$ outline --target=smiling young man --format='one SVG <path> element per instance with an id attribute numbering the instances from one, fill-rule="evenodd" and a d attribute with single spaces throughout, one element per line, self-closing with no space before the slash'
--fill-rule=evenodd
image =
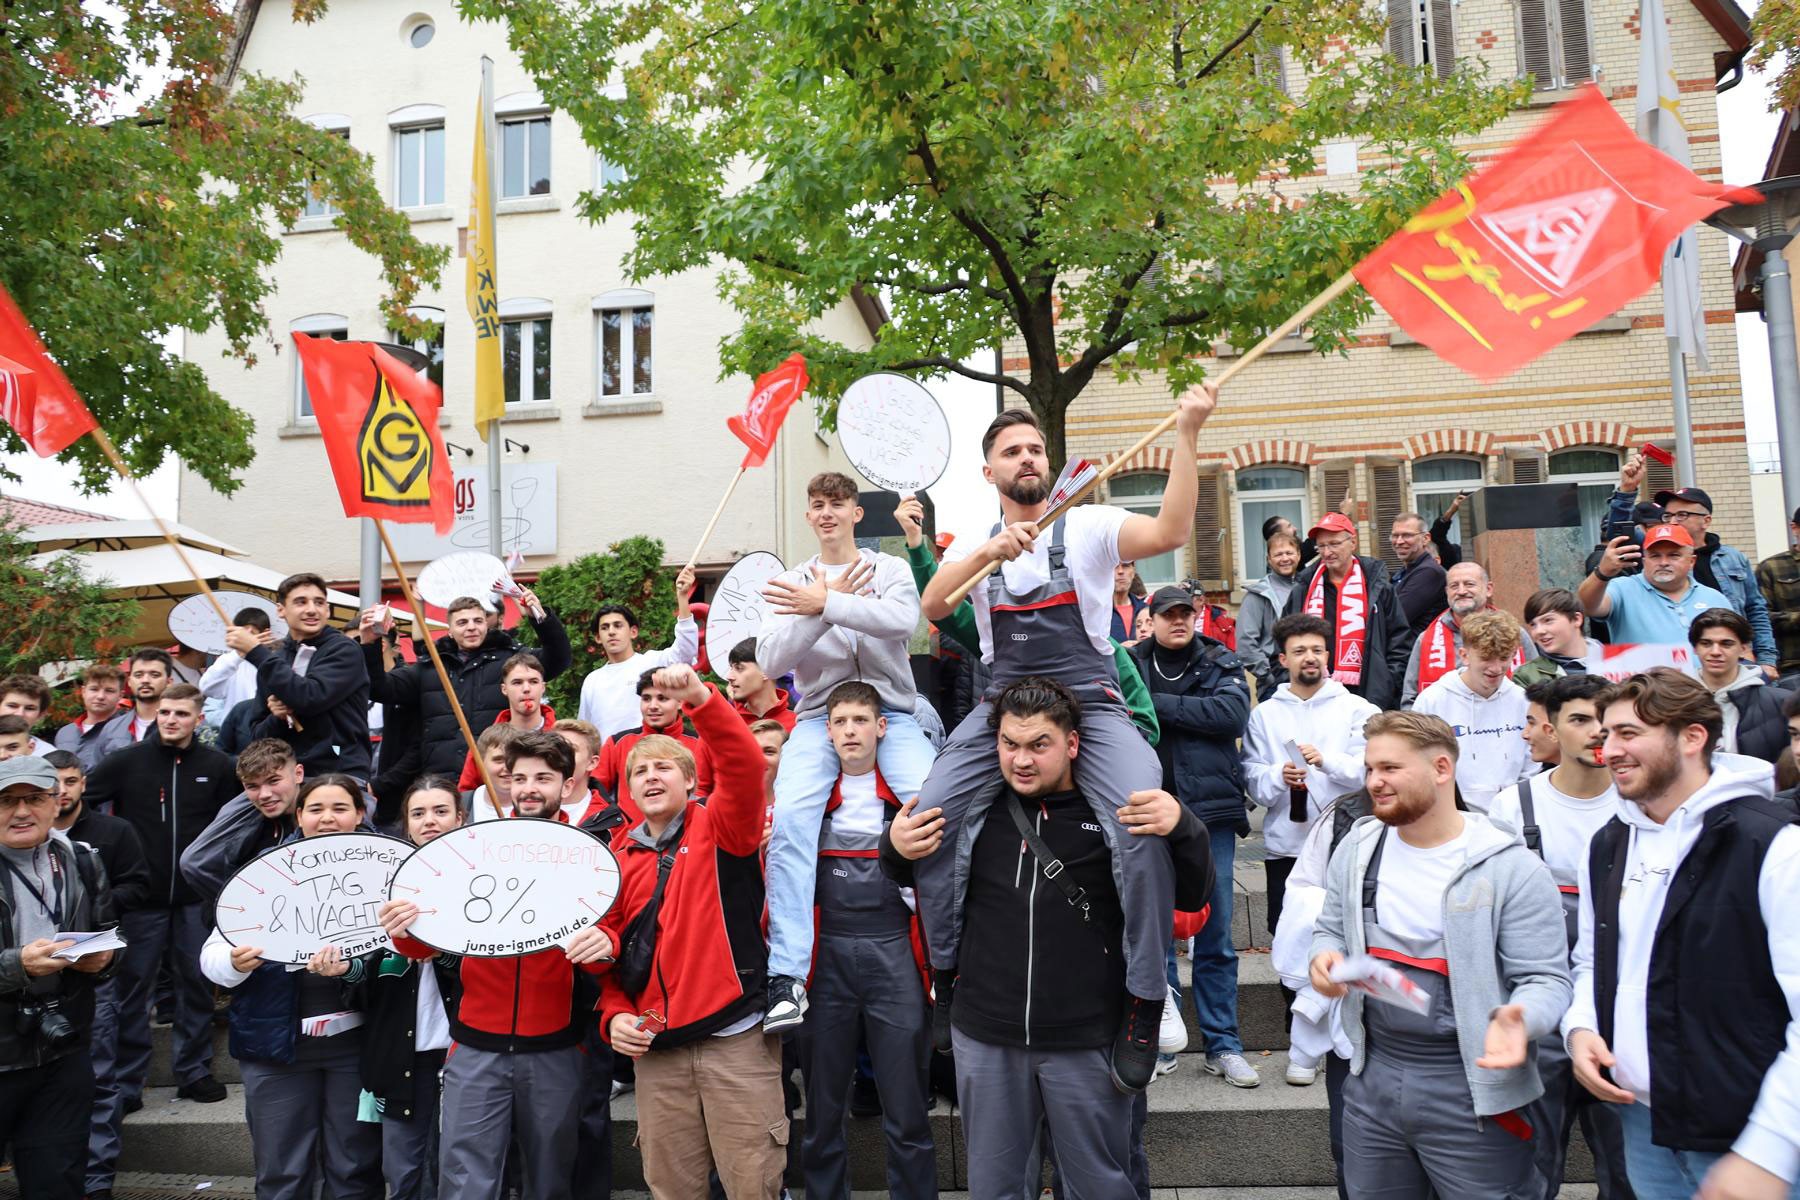
<path id="1" fill-rule="evenodd" d="M 1767 684 L 1763 670 L 1752 662 L 1752 626 L 1735 609 L 1717 608 L 1703 611 L 1690 626 L 1688 638 L 1694 653 L 1694 668 L 1698 678 L 1720 705 L 1723 721 L 1718 747 L 1721 752 L 1743 754 L 1774 764 L 1788 743 L 1782 709 L 1785 693 Z"/>
<path id="2" fill-rule="evenodd" d="M 1597 660 L 1606 648 L 1600 641 L 1586 637 L 1583 631 L 1585 615 L 1576 593 L 1563 588 L 1546 588 L 1533 593 L 1527 600 L 1523 610 L 1524 626 L 1538 654 L 1514 671 L 1513 679 L 1523 687 L 1571 673 L 1582 673 L 1588 670 L 1587 659 Z"/>
<path id="3" fill-rule="evenodd" d="M 208 900 L 215 899 L 234 872 L 264 851 L 289 838 L 296 830 L 294 810 L 305 771 L 296 761 L 291 746 L 279 739 L 267 738 L 250 743 L 236 759 L 235 772 L 242 791 L 224 805 L 204 831 L 182 852 L 179 861 L 182 876 L 195 893 Z"/>
<path id="4" fill-rule="evenodd" d="M 577 715 L 604 732 L 627 727 L 632 722 L 637 683 L 644 672 L 677 663 L 695 664 L 700 651 L 699 630 L 689 606 L 696 582 L 692 567 L 685 567 L 677 574 L 674 585 L 675 612 L 674 641 L 662 650 L 638 651 L 639 619 L 635 611 L 623 605 L 610 604 L 601 608 L 595 618 L 595 642 L 606 660 L 583 680 Z"/>
<path id="5" fill-rule="evenodd" d="M 521 651 L 509 657 L 501 667 L 499 687 L 505 706 L 496 716 L 493 723 L 509 725 L 519 732 L 534 732 L 552 729 L 556 721 L 554 710 L 542 701 L 547 678 L 543 662 L 533 652 Z M 472 754 L 466 754 L 457 786 L 466 791 L 481 785 L 482 779 Z"/>
<path id="6" fill-rule="evenodd" d="M 1605 733 L 1603 752 L 1621 801 L 1581 861 L 1579 937 L 1574 954 L 1575 1000 L 1562 1024 L 1576 1079 L 1598 1099 L 1619 1106 L 1630 1184 L 1639 1200 L 1779 1200 L 1800 1195 L 1800 941 L 1792 915 L 1800 909 L 1800 821 L 1790 809 L 1772 804 L 1770 774 L 1764 763 L 1714 760 L 1723 717 L 1702 683 L 1673 669 L 1661 668 L 1632 677 L 1597 698 Z"/>
<path id="7" fill-rule="evenodd" d="M 94 664 L 83 671 L 80 693 L 84 711 L 82 716 L 60 728 L 54 738 L 56 748 L 75 753 L 86 770 L 92 770 L 106 754 L 131 742 L 132 713 L 120 709 L 124 677 L 118 668 L 109 664 Z"/>
<path id="8" fill-rule="evenodd" d="M 1441 717 L 1453 728 L 1460 746 L 1456 775 L 1461 796 L 1467 803 L 1485 812 L 1494 795 L 1530 773 L 1531 761 L 1525 737 L 1528 703 L 1523 690 L 1508 677 L 1516 662 L 1521 628 L 1508 612 L 1491 611 L 1472 614 L 1463 622 L 1463 669 L 1438 679 L 1419 696 L 1413 709 Z"/>
<path id="9" fill-rule="evenodd" d="M 437 639 L 438 649 L 471 730 L 480 731 L 509 708 L 503 687 L 506 671 L 523 652 L 535 656 L 543 683 L 547 684 L 568 669 L 573 659 L 566 631 L 556 615 L 544 607 L 533 592 L 526 588 L 517 600 L 521 611 L 537 635 L 538 646 L 527 647 L 502 625 L 481 600 L 464 596 L 452 600 L 445 615 L 450 631 Z M 358 630 L 373 701 L 410 707 L 422 720 L 419 773 L 457 775 L 465 764 L 467 748 L 440 679 L 420 646 L 419 662 L 388 667 L 382 653 L 382 630 L 366 611 Z"/>
<path id="10" fill-rule="evenodd" d="M 986 568 L 996 568 L 970 591 L 984 661 L 991 665 L 993 693 L 1022 678 L 1049 677 L 1072 689 L 1081 705 L 1083 751 L 1076 769 L 1083 794 L 1117 853 L 1126 936 L 1122 947 L 1131 1002 L 1123 1008 L 1112 1057 L 1115 1078 L 1122 1088 L 1147 1087 L 1156 1065 L 1159 1027 L 1168 992 L 1165 957 L 1171 939 L 1173 866 L 1162 841 L 1120 837 L 1110 818 L 1133 792 L 1160 789 L 1164 771 L 1155 751 L 1135 728 L 1121 695 L 1111 640 L 1113 568 L 1122 561 L 1141 561 L 1172 550 L 1191 539 L 1197 490 L 1196 442 L 1216 404 L 1216 387 L 1205 383 L 1182 395 L 1167 486 L 1155 517 L 1107 505 L 1079 505 L 1046 529 L 1041 527 L 1054 485 L 1043 432 L 1027 409 L 1011 409 L 997 416 L 983 436 L 984 478 L 996 488 L 1002 519 L 988 540 L 959 558 L 955 547 L 926 588 L 921 604 L 928 619 L 943 620 L 954 611 L 949 598 Z M 984 700 L 959 726 L 934 764 L 920 796 L 921 809 L 941 809 L 946 823 L 943 848 L 917 864 L 918 895 L 934 973 L 934 1045 L 947 1050 L 969 860 L 976 833 L 1003 785 L 994 761 L 990 704 Z"/>
<path id="11" fill-rule="evenodd" d="M 0 679 L 0 715 L 19 715 L 35 728 L 41 722 L 51 706 L 53 698 L 49 685 L 37 674 L 17 674 Z M 29 752 L 40 757 L 55 749 L 55 744 L 33 736 Z"/>
<path id="12" fill-rule="evenodd" d="M 628 824 L 640 820 L 642 815 L 636 810 L 627 778 L 627 765 L 632 750 L 641 739 L 652 736 L 666 737 L 683 746 L 695 763 L 697 794 L 704 797 L 711 793 L 714 782 L 711 756 L 701 738 L 686 733 L 681 701 L 658 682 L 662 667 L 644 670 L 638 681 L 639 720 L 636 724 L 616 730 L 602 741 L 595 777 L 603 792 L 614 797 L 624 811 Z"/>
<path id="13" fill-rule="evenodd" d="M 727 677 L 728 691 L 735 707 L 749 725 L 764 719 L 779 722 L 785 731 L 792 732 L 797 720 L 789 692 L 777 687 L 757 663 L 757 644 L 755 638 L 746 638 L 732 648 L 728 656 Z"/>
<path id="14" fill-rule="evenodd" d="M 127 683 L 133 707 L 128 733 L 129 741 L 140 742 L 155 727 L 158 708 L 164 692 L 174 681 L 173 659 L 165 651 L 158 649 L 141 649 L 132 655 L 127 664 Z"/>
<path id="15" fill-rule="evenodd" d="M 792 673 L 803 700 L 776 779 L 777 801 L 768 855 L 769 977 L 765 1030 L 772 1032 L 801 1023 L 807 1006 L 803 983 L 814 945 L 814 909 L 820 821 L 840 768 L 827 731 L 826 699 L 839 684 L 858 680 L 876 688 L 887 728 L 878 753 L 883 779 L 903 801 L 916 796 L 935 754 L 914 713 L 919 703 L 907 643 L 919 623 L 919 596 L 905 560 L 856 546 L 856 525 L 863 515 L 856 483 L 841 473 L 825 472 L 808 481 L 806 519 L 817 539 L 820 553 L 772 580 L 765 593 L 770 606 L 756 641 L 757 666 L 765 677 Z"/>
<path id="16" fill-rule="evenodd" d="M 343 772 L 366 783 L 371 765 L 368 719 L 370 685 L 362 654 L 353 640 L 329 625 L 330 607 L 323 578 L 303 572 L 283 579 L 277 588 L 277 610 L 288 627 L 288 635 L 279 641 L 264 638 L 265 632 L 238 625 L 226 630 L 226 644 L 257 669 L 258 696 L 267 712 L 252 725 L 252 736 L 279 738 L 293 746 L 297 760 L 313 774 Z"/>
<path id="17" fill-rule="evenodd" d="M 1546 867 L 1511 829 L 1456 805 L 1458 740 L 1442 718 L 1416 711 L 1380 713 L 1366 724 L 1365 768 L 1373 815 L 1358 820 L 1330 860 L 1323 907 L 1313 930 L 1310 984 L 1324 998 L 1342 998 L 1341 1019 L 1353 1052 L 1343 1090 L 1344 1182 L 1350 1195 L 1407 1198 L 1475 1196 L 1525 1200 L 1543 1194 L 1534 1161 L 1532 1107 L 1544 1091 L 1529 1043 L 1555 1031 L 1571 995 L 1560 899 Z M 1333 975 L 1342 963 L 1367 956 L 1377 958 L 1427 993 L 1427 1010 L 1368 1000 Z"/>
<path id="18" fill-rule="evenodd" d="M 642 819 L 613 844 L 620 860 L 619 898 L 602 923 L 620 947 L 619 961 L 602 976 L 601 1029 L 614 1051 L 635 1058 L 639 1137 L 645 1181 L 655 1195 L 704 1198 L 714 1167 L 728 1196 L 775 1198 L 780 1190 L 789 1127 L 782 1096 L 780 1039 L 760 1030 L 766 996 L 761 849 L 764 810 L 762 750 L 729 701 L 684 664 L 661 669 L 654 682 L 678 701 L 714 754 L 718 786 L 705 805 L 697 803 L 693 757 L 676 741 L 655 734 L 638 742 L 629 754 L 624 777 Z"/>

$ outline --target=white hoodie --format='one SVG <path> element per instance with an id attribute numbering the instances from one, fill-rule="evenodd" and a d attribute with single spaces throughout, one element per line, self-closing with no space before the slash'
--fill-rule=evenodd
<path id="1" fill-rule="evenodd" d="M 1617 814 L 1632 833 L 1627 860 L 1628 879 L 1621 892 L 1618 925 L 1618 984 L 1614 1002 L 1613 1075 L 1616 1083 L 1648 1107 L 1651 1083 L 1646 1011 L 1651 950 L 1672 875 L 1698 840 L 1707 811 L 1748 794 L 1770 799 L 1774 788 L 1771 765 L 1741 756 L 1718 754 L 1710 780 L 1659 826 L 1634 803 L 1621 798 Z M 1800 909 L 1800 825 L 1779 832 L 1764 860 L 1758 882 L 1758 906 L 1768 933 L 1772 965 L 1791 1015 L 1784 1048 L 1760 1082 L 1758 1101 L 1732 1150 L 1790 1183 L 1800 1174 L 1800 926 L 1792 918 Z M 1593 912 L 1588 863 L 1582 861 L 1579 936 L 1573 956 L 1574 1000 L 1562 1023 L 1565 1039 L 1576 1030 L 1598 1030 L 1595 993 Z M 1647 882 L 1633 883 L 1641 873 Z"/>
<path id="2" fill-rule="evenodd" d="M 1527 702 L 1523 689 L 1509 679 L 1503 681 L 1492 697 L 1482 698 L 1467 685 L 1460 670 L 1444 676 L 1420 693 L 1412 711 L 1437 715 L 1451 725 L 1459 744 L 1456 778 L 1463 799 L 1470 806 L 1485 813 L 1495 796 L 1531 772 L 1529 748 L 1521 736 L 1526 724 Z"/>
<path id="3" fill-rule="evenodd" d="M 1380 711 L 1374 704 L 1348 691 L 1341 682 L 1328 679 L 1309 700 L 1296 697 L 1285 682 L 1252 710 L 1242 741 L 1242 761 L 1249 797 L 1269 810 L 1264 823 L 1265 848 L 1270 857 L 1289 858 L 1297 856 L 1315 819 L 1335 798 L 1361 787 L 1364 775 L 1364 724 Z M 1288 741 L 1315 747 L 1321 753 L 1323 767 L 1307 767 L 1308 821 L 1301 825 L 1289 818 L 1289 789 L 1283 778 L 1282 767 L 1291 761 L 1286 749 Z"/>

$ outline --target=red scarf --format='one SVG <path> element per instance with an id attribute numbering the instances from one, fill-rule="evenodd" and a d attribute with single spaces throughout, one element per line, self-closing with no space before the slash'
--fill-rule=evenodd
<path id="1" fill-rule="evenodd" d="M 1420 652 L 1418 690 L 1422 691 L 1451 671 L 1459 668 L 1461 656 L 1456 651 L 1453 640 L 1451 614 L 1447 611 L 1432 621 L 1423 635 Z M 1522 642 L 1515 653 L 1509 675 L 1526 661 Z M 1496 611 L 1492 605 L 1487 605 L 1485 611 Z"/>
<path id="2" fill-rule="evenodd" d="M 1363 570 L 1359 558 L 1353 557 L 1349 571 L 1342 585 L 1337 588 L 1334 667 L 1331 677 L 1349 687 L 1357 686 L 1362 682 L 1369 613 L 1369 599 Z M 1324 618 L 1324 590 L 1329 569 L 1322 563 L 1309 586 L 1304 609 L 1307 614 Z"/>

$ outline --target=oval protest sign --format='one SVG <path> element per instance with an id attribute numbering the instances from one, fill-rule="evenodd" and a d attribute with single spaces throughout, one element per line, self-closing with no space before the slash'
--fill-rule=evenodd
<path id="1" fill-rule="evenodd" d="M 217 927 L 231 945 L 259 947 L 264 961 L 303 964 L 326 944 L 336 945 L 348 958 L 391 944 L 377 918 L 377 910 L 385 902 L 395 870 L 412 851 L 411 843 L 375 833 L 321 834 L 289 842 L 265 852 L 240 869 L 226 884 L 215 906 Z"/>
<path id="2" fill-rule="evenodd" d="M 708 659 L 715 669 L 727 663 L 730 650 L 744 639 L 757 637 L 766 614 L 767 603 L 763 595 L 763 587 L 786 569 L 774 553 L 759 551 L 744 556 L 735 563 L 710 597 L 706 626 L 706 650 Z"/>
<path id="3" fill-rule="evenodd" d="M 574 934 L 600 920 L 614 902 L 620 882 L 617 861 L 602 840 L 573 826 L 538 818 L 483 821 L 444 834 L 416 850 L 395 873 L 389 890 L 393 898 L 416 902 L 421 912 L 407 933 L 437 950 L 471 957 L 510 957 L 565 944 Z"/>
<path id="4" fill-rule="evenodd" d="M 210 654 L 224 654 L 228 648 L 225 642 L 226 623 L 221 620 L 212 602 L 205 595 L 194 595 L 183 600 L 171 608 L 168 620 L 171 635 L 184 646 Z M 234 617 L 246 608 L 256 608 L 268 615 L 274 636 L 279 639 L 287 635 L 286 622 L 280 617 L 275 603 L 263 596 L 238 591 L 215 591 L 213 595 L 229 616 Z"/>
<path id="5" fill-rule="evenodd" d="M 424 602 L 438 608 L 447 608 L 452 601 L 463 597 L 475 598 L 491 611 L 498 608 L 494 595 L 511 583 L 510 575 L 501 559 L 483 552 L 468 551 L 448 554 L 430 562 L 420 571 L 415 583 L 415 591 Z"/>
<path id="6" fill-rule="evenodd" d="M 837 429 L 843 450 L 855 469 L 877 488 L 902 493 L 917 492 L 935 485 L 948 467 L 951 439 L 947 418 L 929 390 L 906 376 L 877 372 L 853 382 L 838 402 Z"/>

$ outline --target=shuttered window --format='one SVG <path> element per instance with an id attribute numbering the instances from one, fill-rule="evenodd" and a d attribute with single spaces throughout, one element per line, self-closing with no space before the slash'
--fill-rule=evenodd
<path id="1" fill-rule="evenodd" d="M 1405 510 L 1403 467 L 1397 463 L 1371 463 L 1370 470 L 1373 495 L 1372 514 L 1374 537 L 1379 549 L 1381 558 L 1393 569 L 1397 570 L 1401 564 L 1387 536 L 1397 516 Z"/>
<path id="2" fill-rule="evenodd" d="M 1439 77 L 1448 77 L 1455 69 L 1455 47 L 1452 0 L 1387 0 L 1387 47 L 1389 54 L 1406 66 L 1430 66 Z"/>
<path id="3" fill-rule="evenodd" d="M 1227 528 L 1223 473 L 1217 467 L 1203 467 L 1199 469 L 1197 495 L 1190 547 L 1190 558 L 1194 577 L 1202 581 L 1209 590 L 1228 589 L 1232 586 L 1228 564 Z"/>
<path id="4" fill-rule="evenodd" d="M 1666 465 L 1649 456 L 1645 456 L 1645 469 L 1643 483 L 1640 493 L 1640 498 L 1646 500 L 1653 498 L 1658 492 L 1673 489 L 1677 486 L 1675 467 Z M 1657 446 L 1673 455 L 1674 445 L 1668 442 L 1656 442 Z"/>
<path id="5" fill-rule="evenodd" d="M 1517 32 L 1520 46 L 1519 69 L 1520 75 L 1533 77 L 1539 90 L 1570 88 L 1591 81 L 1593 74 L 1592 39 L 1586 0 L 1516 0 Z"/>

